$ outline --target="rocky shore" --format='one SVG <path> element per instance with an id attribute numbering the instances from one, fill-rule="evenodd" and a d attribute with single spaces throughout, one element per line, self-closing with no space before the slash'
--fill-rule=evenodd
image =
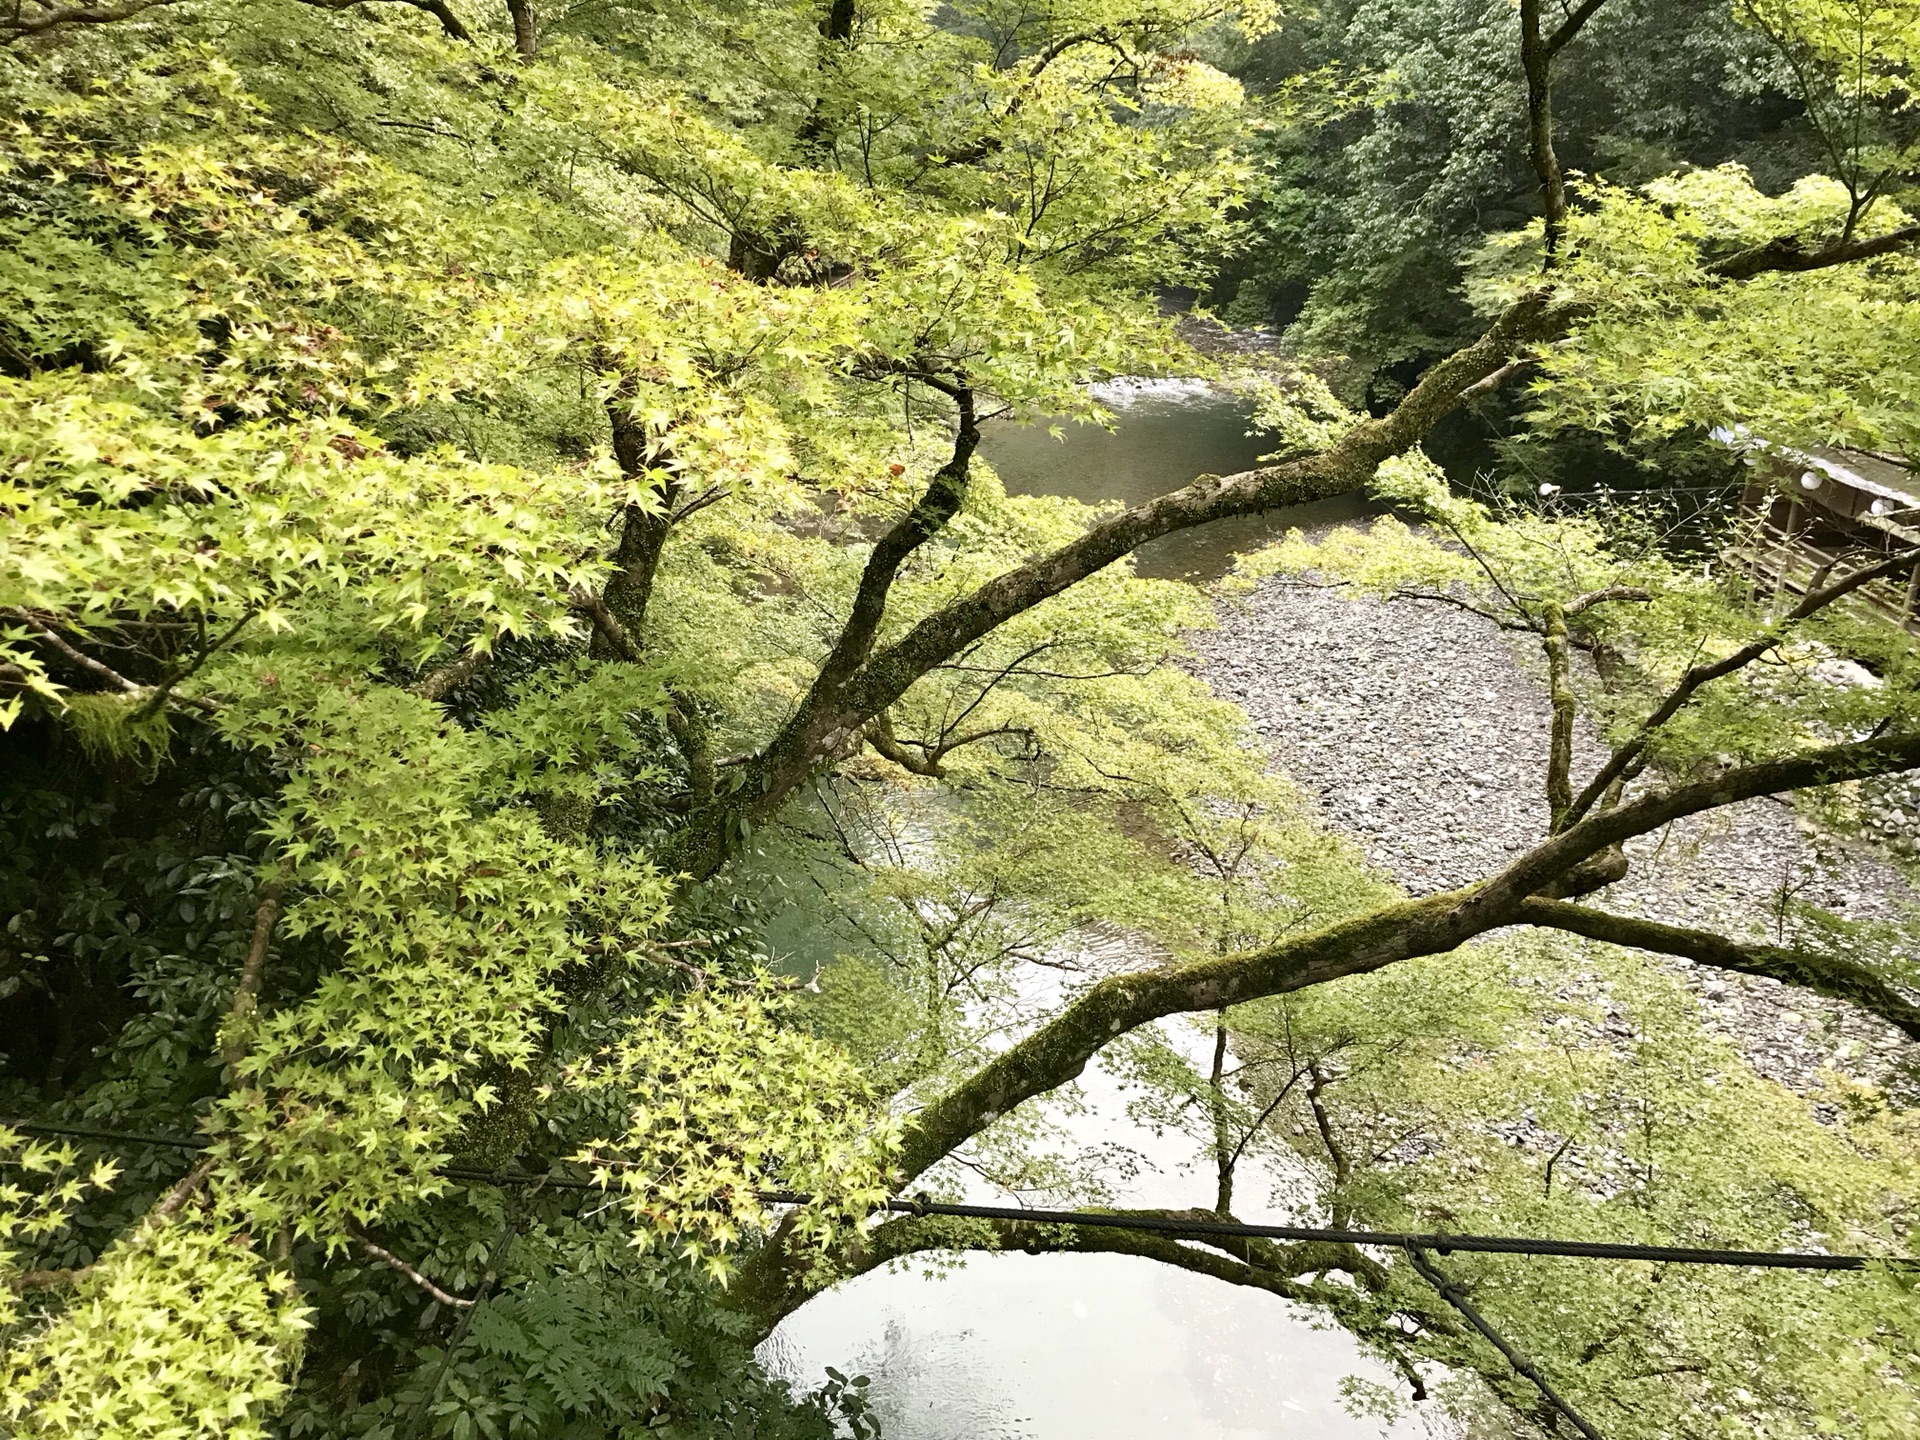
<path id="1" fill-rule="evenodd" d="M 1279 767 L 1315 799 L 1328 825 L 1354 836 L 1372 859 L 1416 895 L 1447 889 L 1485 875 L 1542 835 L 1548 817 L 1543 788 L 1550 719 L 1543 664 L 1526 641 L 1470 613 L 1434 601 L 1381 601 L 1276 578 L 1219 599 L 1220 629 L 1198 637 L 1203 673 L 1217 693 L 1242 705 Z M 1777 912 L 1783 893 L 1854 919 L 1890 919 L 1917 898 L 1899 874 L 1865 845 L 1808 833 L 1787 803 L 1764 798 L 1680 823 L 1629 846 L 1633 872 L 1601 900 L 1610 908 L 1756 939 L 1755 919 Z M 1731 1039 L 1761 1074 L 1811 1096 L 1826 1069 L 1905 1089 L 1920 1072 L 1920 1050 L 1894 1028 L 1856 1007 L 1770 981 L 1663 958 L 1699 996 L 1705 1022 Z M 1599 739 L 1587 731 L 1575 773 L 1598 765 Z"/>

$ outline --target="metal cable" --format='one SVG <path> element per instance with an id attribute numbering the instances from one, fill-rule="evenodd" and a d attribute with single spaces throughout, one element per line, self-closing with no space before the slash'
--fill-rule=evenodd
<path id="1" fill-rule="evenodd" d="M 893 1198 L 883 1207 L 892 1213 L 1132 1230 L 1199 1239 L 1259 1239 L 1377 1246 L 1405 1250 L 1500 1254 L 1699 1265 L 1857 1272 L 1876 1266 L 1905 1271 L 1920 1271 L 1920 1257 L 1720 1249 L 1535 1238 L 1256 1224 L 1110 1212 L 1057 1210 L 941 1202 L 918 1198 Z M 162 1136 L 0 1118 L 0 1125 L 28 1134 L 202 1151 L 214 1144 L 209 1138 Z M 621 1187 L 570 1177 L 447 1165 L 435 1172 L 448 1178 L 500 1186 L 544 1186 L 563 1190 L 621 1193 Z M 763 1204 L 807 1204 L 816 1197 L 802 1192 L 767 1189 L 753 1192 Z"/>
<path id="2" fill-rule="evenodd" d="M 1682 1264 L 1822 1270 L 1862 1270 L 1878 1264 L 1900 1269 L 1920 1269 L 1920 1258 L 1694 1248 L 1533 1238 L 1250 1224 L 1167 1217 L 956 1204 L 896 1199 L 888 1202 L 888 1210 L 905 1213 L 1142 1230 L 1193 1238 L 1250 1238 L 1430 1249 L 1442 1254 L 1463 1252 L 1647 1261 Z M 801 1203 L 812 1197 L 765 1191 L 762 1200 Z"/>
<path id="3" fill-rule="evenodd" d="M 1571 1423 L 1586 1440 L 1605 1440 L 1596 1428 L 1559 1394 L 1527 1357 L 1497 1332 L 1470 1300 L 1464 1290 L 1432 1264 L 1430 1257 L 1419 1247 L 1409 1247 L 1405 1252 L 1416 1271 L 1491 1344 L 1500 1352 L 1514 1371 L 1531 1382 L 1551 1406 Z"/>

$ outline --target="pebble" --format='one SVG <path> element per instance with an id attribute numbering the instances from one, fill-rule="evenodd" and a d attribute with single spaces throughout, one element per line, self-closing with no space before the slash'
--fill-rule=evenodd
<path id="1" fill-rule="evenodd" d="M 1467 612 L 1436 602 L 1376 600 L 1278 578 L 1218 599 L 1219 629 L 1194 636 L 1201 672 L 1216 692 L 1241 703 L 1278 769 L 1293 779 L 1330 825 L 1356 838 L 1370 858 L 1415 896 L 1455 888 L 1489 874 L 1543 836 L 1548 818 L 1544 779 L 1550 717 L 1543 662 L 1528 641 Z M 1759 799 L 1683 821 L 1628 844 L 1630 876 L 1595 899 L 1611 909 L 1758 940 L 1758 922 L 1775 912 L 1782 890 L 1853 920 L 1891 920 L 1919 899 L 1884 856 L 1858 840 L 1818 832 L 1782 800 Z M 1850 1004 L 1782 986 L 1780 982 L 1662 958 L 1705 1001 L 1704 1022 L 1731 1039 L 1758 1072 L 1811 1098 L 1828 1070 L 1906 1091 L 1920 1079 L 1920 1049 L 1895 1028 Z M 1576 740 L 1575 774 L 1592 773 L 1606 754 L 1598 737 L 1584 724 Z M 1885 808 L 1920 814 L 1920 779 L 1885 784 Z M 1904 834 L 1886 848 L 1911 851 Z"/>

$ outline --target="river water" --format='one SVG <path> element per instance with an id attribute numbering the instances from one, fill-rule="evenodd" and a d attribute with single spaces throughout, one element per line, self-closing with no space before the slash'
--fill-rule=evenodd
<path id="1" fill-rule="evenodd" d="M 1250 404 L 1244 397 L 1197 380 L 1113 381 L 1095 392 L 1117 419 L 1113 430 L 1068 422 L 1057 440 L 1044 425 L 986 427 L 980 449 L 1013 494 L 1059 494 L 1090 503 L 1117 501 L 1134 506 L 1206 474 L 1230 474 L 1253 467 L 1272 442 L 1248 434 Z M 1291 508 L 1270 516 L 1233 517 L 1166 537 L 1142 547 L 1135 555 L 1136 572 L 1149 577 L 1207 581 L 1224 576 L 1236 554 L 1283 535 L 1287 529 L 1357 518 L 1378 510 L 1358 493 Z"/>
<path id="2" fill-rule="evenodd" d="M 1122 1255 L 970 1255 L 961 1269 L 931 1276 L 919 1269 L 864 1275 L 814 1300 L 786 1321 L 761 1350 L 764 1363 L 798 1387 L 818 1387 L 828 1366 L 871 1377 L 870 1394 L 886 1440 L 1374 1440 L 1415 1440 L 1430 1433 L 1418 1416 L 1387 1426 L 1350 1416 L 1340 1400 L 1343 1376 L 1393 1383 L 1341 1330 L 1317 1328 L 1309 1312 L 1273 1296 Z M 1227 474 L 1253 465 L 1265 447 L 1247 433 L 1247 402 L 1196 382 L 1146 382 L 1102 391 L 1117 420 L 1115 432 L 1074 425 L 1057 441 L 1042 427 L 990 427 L 981 448 L 1011 492 L 1138 503 L 1206 473 Z M 1061 1121 L 1069 1147 L 1124 1146 L 1138 1154 L 1138 1170 L 1120 1188 L 1121 1205 L 1211 1205 L 1211 1171 L 1200 1145 L 1173 1134 L 1157 1137 L 1128 1121 L 1121 1085 L 1095 1063 L 1079 1082 L 1085 1108 Z M 1274 518 L 1225 521 L 1155 543 L 1136 557 L 1141 574 L 1202 581 L 1224 574 L 1235 551 L 1288 528 L 1363 515 L 1368 507 L 1358 498 L 1320 502 Z M 1242 1163 L 1235 1210 L 1248 1221 L 1294 1219 L 1298 1178 Z M 1167 1033 L 1197 1060 L 1208 1041 L 1199 1030 L 1180 1026 Z M 981 1185 L 970 1198 L 1017 1204 Z"/>

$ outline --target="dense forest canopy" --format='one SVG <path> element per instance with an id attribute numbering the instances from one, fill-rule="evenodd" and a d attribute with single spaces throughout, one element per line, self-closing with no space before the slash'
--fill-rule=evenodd
<path id="1" fill-rule="evenodd" d="M 1722 441 L 1914 454 L 1919 366 L 1913 0 L 1340 0 L 1282 8 L 1207 0 L 819 1 L 18 0 L 0 20 L 0 914 L 0 1304 L 0 1431 L 25 1436 L 823 1435 L 872 1429 L 857 1385 L 794 1397 L 753 1365 L 752 1346 L 815 1294 L 886 1263 L 970 1250 L 1111 1251 L 1287 1296 L 1347 1328 L 1406 1380 L 1367 1405 L 1441 1404 L 1479 1435 L 1559 1422 L 1402 1258 L 1346 1246 L 1224 1242 L 880 1212 L 890 1195 L 956 1193 L 963 1169 L 1025 1192 L 1101 1204 L 1110 1177 L 1049 1141 L 1046 1103 L 1097 1062 L 1140 1085 L 1142 1124 L 1194 1128 L 1219 1162 L 1195 1208 L 1228 1216 L 1243 1155 L 1290 1154 L 1335 1223 L 1911 1255 L 1920 1123 L 1896 1095 L 1841 1078 L 1818 1113 L 1708 1033 L 1654 953 L 1775 977 L 1920 1035 L 1912 936 L 1788 905 L 1723 935 L 1610 909 L 1632 843 L 1685 818 L 1776 795 L 1835 838 L 1920 754 L 1914 642 L 1849 599 L 1914 558 L 1899 538 L 1770 609 L 1707 551 L 1666 546 L 1634 508 L 1567 510 L 1463 496 L 1420 447 L 1451 416 L 1492 413 L 1506 456 L 1610 456 L 1652 478 L 1727 468 Z M 1327 829 L 1189 661 L 1210 597 L 1133 571 L 1132 552 L 1161 535 L 1371 487 L 1398 518 L 1249 555 L 1241 570 L 1472 605 L 1528 645 L 1552 690 L 1543 833 L 1472 885 L 1411 899 Z M 1481 1301 L 1609 1436 L 1913 1435 L 1920 1422 L 1913 1281 L 1483 1259 Z M 1269 460 L 1126 510 L 1009 493 L 977 450 L 990 426 L 1108 422 L 1092 381 L 1209 374 L 1257 391 Z M 1286 333 L 1285 353 L 1242 375 L 1162 313 L 1175 292 Z M 1134 937 L 1133 968 L 1068 976 L 1047 1006 L 1022 981 L 1094 925 Z M 1203 1024 L 1241 1068 L 1196 1072 L 1160 1023 Z M 601 1181 L 614 1192 L 498 1183 L 499 1172 Z M 49 1131 L 201 1139 L 204 1151 Z M 1508 1144 L 1518 1115 L 1559 1148 Z M 1872 683 L 1826 683 L 1840 656 Z"/>

